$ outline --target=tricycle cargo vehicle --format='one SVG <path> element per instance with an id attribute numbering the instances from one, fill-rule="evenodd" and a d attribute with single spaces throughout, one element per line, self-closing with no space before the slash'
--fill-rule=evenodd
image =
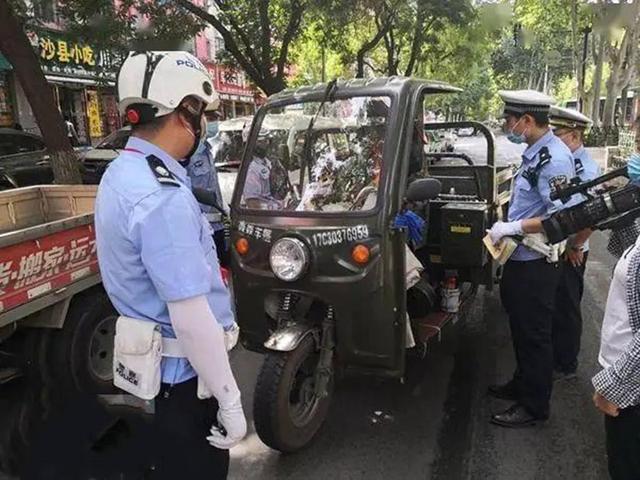
<path id="1" fill-rule="evenodd" d="M 337 370 L 401 379 L 404 375 L 407 346 L 420 355 L 445 324 L 458 317 L 460 308 L 471 299 L 480 285 L 492 287 L 495 266 L 481 243 L 486 229 L 500 216 L 509 196 L 511 169 L 497 170 L 494 164 L 494 140 L 490 131 L 478 122 L 423 124 L 424 103 L 433 95 L 459 92 L 457 88 L 440 82 L 394 77 L 333 82 L 281 92 L 271 97 L 254 118 L 232 202 L 232 263 L 236 311 L 245 348 L 266 354 L 254 393 L 254 417 L 257 434 L 270 447 L 290 453 L 310 443 L 327 415 Z M 488 161 L 478 165 L 469 157 L 459 161 L 428 161 L 425 150 L 425 130 L 473 128 L 485 135 Z M 279 140 L 262 127 L 273 117 L 284 114 L 312 119 L 296 134 L 295 153 L 279 159 Z M 459 157 L 455 152 L 442 152 L 439 156 Z"/>

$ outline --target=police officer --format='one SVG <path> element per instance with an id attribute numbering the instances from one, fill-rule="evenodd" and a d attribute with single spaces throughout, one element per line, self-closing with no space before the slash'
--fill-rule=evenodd
<path id="1" fill-rule="evenodd" d="M 216 201 L 216 207 L 209 205 L 200 204 L 201 209 L 209 222 L 213 231 L 213 236 L 217 254 L 221 265 L 225 267 L 229 265 L 228 251 L 226 242 L 224 225 L 222 221 L 222 212 L 220 211 L 225 209 L 217 172 L 215 165 L 211 147 L 208 141 L 201 141 L 196 151 L 190 159 L 186 167 L 188 177 L 191 181 L 192 187 L 203 189 L 213 193 Z"/>
<path id="2" fill-rule="evenodd" d="M 111 164 L 99 185 L 95 209 L 97 251 L 104 286 L 113 304 L 121 315 L 159 323 L 163 337 L 176 338 L 184 354 L 181 358 L 163 357 L 161 365 L 162 386 L 155 403 L 153 446 L 160 478 L 226 478 L 228 467 L 228 449 L 240 441 L 247 431 L 239 390 L 230 368 L 222 325 L 232 325 L 234 321 L 228 293 L 222 280 L 209 225 L 191 191 L 186 171 L 177 160 L 192 157 L 201 139 L 201 121 L 205 106 L 214 99 L 212 81 L 201 63 L 187 52 L 144 52 L 131 54 L 124 62 L 118 76 L 119 107 L 132 127 L 132 134 L 123 152 Z M 197 395 L 197 375 L 215 398 L 200 400 Z"/>
<path id="3" fill-rule="evenodd" d="M 578 362 L 582 329 L 581 301 L 584 288 L 584 277 L 589 247 L 588 239 L 592 232 L 589 228 L 570 237 L 561 266 L 562 271 L 556 296 L 556 303 L 553 320 L 554 379 L 575 378 Z M 600 175 L 600 168 L 585 149 L 583 143 L 584 133 L 591 123 L 590 119 L 576 110 L 552 106 L 550 112 L 550 123 L 556 136 L 562 140 L 572 152 L 576 175 L 582 183 L 592 180 Z"/>
<path id="4" fill-rule="evenodd" d="M 554 302 L 561 271 L 557 263 L 550 263 L 540 254 L 520 244 L 505 265 L 501 281 L 501 298 L 509 317 L 517 367 L 512 379 L 507 384 L 489 387 L 489 393 L 496 397 L 511 400 L 515 403 L 504 412 L 491 416 L 492 423 L 502 426 L 516 428 L 530 426 L 547 419 L 552 385 L 553 355 L 551 336 Z M 507 222 L 498 221 L 489 232 L 494 243 L 498 243 L 504 236 L 543 232 L 541 220 L 569 204 L 550 200 L 553 191 L 565 184 L 575 175 L 573 158 L 569 149 L 550 129 L 548 119 L 550 105 L 555 102 L 551 97 L 535 91 L 499 91 L 504 103 L 504 129 L 510 142 L 527 144 L 514 180 Z"/>
<path id="5" fill-rule="evenodd" d="M 275 198 L 272 192 L 271 185 L 271 177 L 273 165 L 271 161 L 268 157 L 268 152 L 270 145 L 270 141 L 266 133 L 261 132 L 255 144 L 253 157 L 248 169 L 242 197 L 243 202 L 249 208 L 267 210 L 276 210 L 282 208 L 283 202 Z"/>

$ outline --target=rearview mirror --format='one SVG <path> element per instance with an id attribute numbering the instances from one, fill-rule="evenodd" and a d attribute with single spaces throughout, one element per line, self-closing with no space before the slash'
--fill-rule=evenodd
<path id="1" fill-rule="evenodd" d="M 441 193 L 441 182 L 434 178 L 425 178 L 413 181 L 409 186 L 406 193 L 406 199 L 413 202 L 418 201 L 427 201 L 435 198 Z"/>

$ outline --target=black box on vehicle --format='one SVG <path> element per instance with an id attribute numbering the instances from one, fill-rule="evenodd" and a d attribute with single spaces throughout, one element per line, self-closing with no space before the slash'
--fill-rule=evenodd
<path id="1" fill-rule="evenodd" d="M 483 245 L 482 239 L 486 234 L 489 211 L 489 206 L 481 202 L 476 203 L 448 203 L 441 208 L 441 240 L 442 262 L 446 265 L 471 267 L 485 265 L 487 261 L 487 253 Z"/>

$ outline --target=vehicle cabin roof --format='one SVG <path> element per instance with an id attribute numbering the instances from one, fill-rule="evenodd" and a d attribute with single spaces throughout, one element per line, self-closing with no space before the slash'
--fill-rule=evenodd
<path id="1" fill-rule="evenodd" d="M 365 79 L 338 80 L 336 93 L 340 95 L 346 92 L 350 95 L 355 96 L 361 95 L 378 96 L 387 95 L 391 92 L 414 91 L 420 88 L 425 88 L 431 93 L 455 93 L 463 90 L 444 82 L 401 76 L 381 77 Z M 316 83 L 318 84 L 284 90 L 269 97 L 267 104 L 285 102 L 321 100 L 326 90 L 328 83 Z"/>

